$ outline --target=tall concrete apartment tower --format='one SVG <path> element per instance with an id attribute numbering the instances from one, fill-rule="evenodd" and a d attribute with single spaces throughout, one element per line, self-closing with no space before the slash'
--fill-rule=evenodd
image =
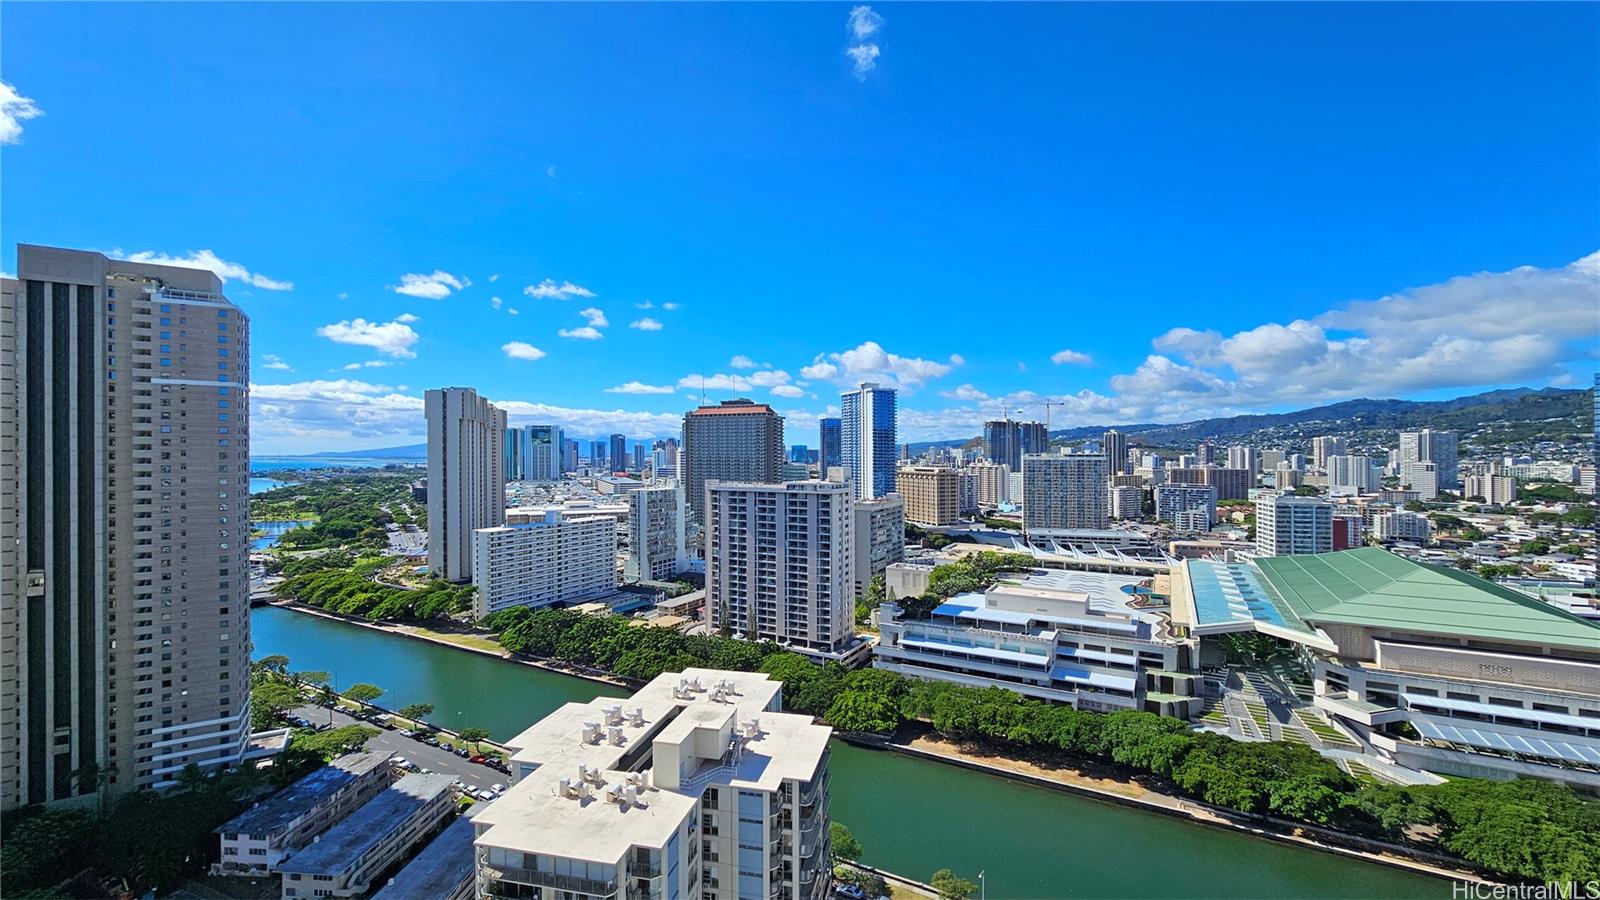
<path id="1" fill-rule="evenodd" d="M 99 253 L 19 245 L 18 280 L 6 280 L 0 330 L 0 683 L 0 808 L 65 801 L 105 788 L 113 793 L 167 787 L 187 764 L 211 767 L 236 764 L 250 753 L 248 574 L 249 531 L 249 318 L 223 296 L 221 280 L 211 271 L 110 260 Z"/>
<path id="2" fill-rule="evenodd" d="M 1437 477 L 1436 482 L 1438 490 L 1455 490 L 1458 484 L 1458 440 L 1455 432 L 1422 429 L 1414 431 L 1400 431 L 1399 436 L 1399 461 L 1403 467 L 1407 463 L 1434 463 Z"/>
<path id="3" fill-rule="evenodd" d="M 1108 522 L 1108 476 L 1105 457 L 1100 454 L 1032 454 L 1023 457 L 1023 525 L 1026 533 L 1057 530 L 1106 528 Z"/>
<path id="4" fill-rule="evenodd" d="M 771 640 L 803 650 L 826 653 L 840 650 L 854 637 L 854 496 L 849 485 L 840 482 L 801 481 L 778 484 L 713 482 L 707 486 L 706 555 L 706 619 L 713 630 L 726 629 L 748 640 Z"/>
<path id="5" fill-rule="evenodd" d="M 841 393 L 841 456 L 847 479 L 853 482 L 858 499 L 869 500 L 891 493 L 895 490 L 896 448 L 896 390 L 865 382 L 859 389 Z"/>
<path id="6" fill-rule="evenodd" d="M 428 453 L 428 559 L 431 573 L 448 581 L 463 582 L 472 578 L 472 533 L 475 529 L 501 526 L 505 523 L 504 456 L 501 450 L 506 429 L 506 414 L 469 388 L 452 387 L 425 391 L 425 401 Z"/>
<path id="7" fill-rule="evenodd" d="M 1112 428 L 1104 433 L 1102 449 L 1108 464 L 1108 470 L 1111 475 L 1131 473 L 1131 467 L 1128 457 L 1126 435 Z"/>
<path id="8" fill-rule="evenodd" d="M 702 406 L 684 415 L 682 458 L 684 472 L 684 488 L 691 521 L 704 524 L 707 482 L 714 480 L 762 483 L 780 483 L 784 474 L 783 418 L 769 406 L 741 398 L 724 401 L 714 406 Z"/>
<path id="9" fill-rule="evenodd" d="M 1332 552 L 1333 547 L 1333 506 L 1323 499 L 1314 497 L 1297 497 L 1292 495 L 1271 494 L 1260 496 L 1256 501 L 1256 553 L 1264 557 Z"/>

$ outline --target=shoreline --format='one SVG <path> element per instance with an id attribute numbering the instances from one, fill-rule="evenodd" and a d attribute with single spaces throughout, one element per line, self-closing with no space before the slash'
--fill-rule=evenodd
<path id="1" fill-rule="evenodd" d="M 1300 823 L 1222 809 L 1146 788 L 1136 782 L 1111 779 L 1087 774 L 1081 769 L 1045 769 L 1025 760 L 1008 757 L 985 757 L 963 750 L 958 744 L 931 734 L 921 735 L 906 743 L 835 732 L 836 737 L 855 746 L 892 752 L 1097 800 L 1186 820 L 1198 825 L 1223 828 L 1275 842 L 1346 857 L 1450 881 L 1498 884 L 1480 873 L 1466 869 L 1439 855 L 1436 863 L 1424 860 L 1433 854 Z M 409 630 L 409 626 L 386 624 L 330 612 L 289 599 L 272 597 L 267 605 L 524 665 L 610 687 L 633 690 L 638 686 L 614 675 L 569 669 L 546 661 L 456 643 L 434 635 Z M 1329 835 L 1320 841 L 1308 834 Z M 1374 849 L 1361 849 L 1347 844 L 1362 845 Z M 1112 784 L 1124 786 L 1122 790 L 1111 789 Z"/>

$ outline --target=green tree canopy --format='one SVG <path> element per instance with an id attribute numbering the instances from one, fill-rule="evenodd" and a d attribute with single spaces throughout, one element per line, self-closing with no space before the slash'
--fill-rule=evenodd
<path id="1" fill-rule="evenodd" d="M 383 695 L 384 691 L 375 685 L 367 683 L 357 683 L 344 691 L 342 696 L 363 703 L 371 703 Z"/>

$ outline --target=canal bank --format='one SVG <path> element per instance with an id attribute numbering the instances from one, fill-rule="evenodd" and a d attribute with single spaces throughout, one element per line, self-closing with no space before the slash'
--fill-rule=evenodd
<path id="1" fill-rule="evenodd" d="M 1357 859 L 1260 840 L 1245 833 L 1122 807 L 937 761 L 834 743 L 832 815 L 854 832 L 865 848 L 863 862 L 925 882 L 942 867 L 971 879 L 984 870 L 989 895 L 997 898 L 1222 896 L 1239 897 L 1449 897 L 1450 882 Z M 253 613 L 255 656 L 277 653 L 289 656 L 295 670 L 329 670 L 340 688 L 364 680 L 386 690 L 381 702 L 391 708 L 417 702 L 434 703 L 438 722 L 456 728 L 478 726 L 503 740 L 567 702 L 626 695 L 626 689 L 527 666 L 506 666 L 502 660 L 420 640 L 395 640 L 395 634 L 267 606 Z"/>

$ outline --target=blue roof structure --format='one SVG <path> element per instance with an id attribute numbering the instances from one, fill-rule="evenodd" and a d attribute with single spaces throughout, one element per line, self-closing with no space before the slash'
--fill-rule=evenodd
<path id="1" fill-rule="evenodd" d="M 1297 622 L 1291 622 L 1275 602 L 1266 586 L 1261 581 L 1254 567 L 1243 563 L 1227 563 L 1210 560 L 1190 560 L 1185 563 L 1193 595 L 1198 628 L 1233 624 L 1248 625 L 1259 623 L 1290 628 L 1304 628 Z"/>
<path id="2" fill-rule="evenodd" d="M 288 787 L 215 829 L 217 833 L 233 834 L 272 835 L 287 829 L 298 819 L 314 808 L 329 795 L 336 792 L 373 768 L 386 763 L 392 754 L 388 751 L 374 751 L 345 756 L 303 777 Z"/>

